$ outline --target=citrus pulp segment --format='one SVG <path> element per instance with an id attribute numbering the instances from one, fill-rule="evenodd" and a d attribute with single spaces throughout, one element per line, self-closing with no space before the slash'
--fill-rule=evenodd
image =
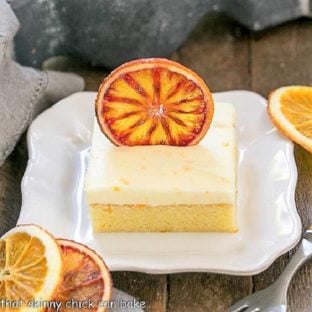
<path id="1" fill-rule="evenodd" d="M 312 87 L 306 86 L 289 86 L 280 88 L 272 92 L 269 97 L 268 112 L 273 122 L 280 131 L 286 136 L 312 153 Z"/>
<path id="2" fill-rule="evenodd" d="M 60 248 L 57 242 L 48 232 L 36 225 L 21 225 L 11 230 L 2 237 L 0 241 L 0 298 L 12 302 L 21 302 L 20 308 L 13 310 L 18 311 L 29 311 L 27 305 L 32 301 L 48 301 L 52 298 L 57 287 L 62 279 L 62 258 Z M 43 306 L 30 309 L 33 311 L 44 311 Z"/>

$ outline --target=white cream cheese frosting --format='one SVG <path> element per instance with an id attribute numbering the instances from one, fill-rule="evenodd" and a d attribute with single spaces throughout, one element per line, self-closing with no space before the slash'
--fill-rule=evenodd
<path id="1" fill-rule="evenodd" d="M 228 103 L 215 103 L 215 111 L 211 126 L 204 138 L 198 145 L 189 147 L 153 146 L 116 147 L 109 141 L 101 131 L 95 118 L 93 136 L 85 185 L 85 189 L 88 202 L 95 204 L 129 205 L 133 204 L 152 205 L 166 205 L 231 204 L 235 205 L 236 191 L 236 149 L 235 126 L 235 111 L 233 105 Z"/>

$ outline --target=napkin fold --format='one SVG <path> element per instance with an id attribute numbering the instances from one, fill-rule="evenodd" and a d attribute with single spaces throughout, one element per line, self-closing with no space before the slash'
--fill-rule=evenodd
<path id="1" fill-rule="evenodd" d="M 33 119 L 41 112 L 57 101 L 73 93 L 84 89 L 84 82 L 82 78 L 74 74 L 49 71 L 40 71 L 30 68 L 21 66 L 13 61 L 13 39 L 19 28 L 19 23 L 9 4 L 4 0 L 0 0 L 0 166 L 12 151 L 21 135 L 27 128 Z"/>

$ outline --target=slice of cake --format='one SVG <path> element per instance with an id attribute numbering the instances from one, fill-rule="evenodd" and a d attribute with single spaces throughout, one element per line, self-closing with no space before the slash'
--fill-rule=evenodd
<path id="1" fill-rule="evenodd" d="M 209 130 L 198 145 L 190 146 L 168 146 L 164 145 L 132 146 L 115 146 L 103 135 L 96 120 L 94 124 L 94 130 L 85 187 L 92 225 L 95 232 L 205 232 L 210 231 L 233 232 L 237 231 L 236 218 L 236 150 L 235 127 L 235 113 L 233 105 L 226 103 L 215 103 L 215 110 L 213 119 Z"/>
<path id="2" fill-rule="evenodd" d="M 131 61 L 120 66 L 104 79 L 98 90 L 95 110 L 96 114 L 89 164 L 86 181 L 86 192 L 93 229 L 97 232 L 195 232 L 212 231 L 233 232 L 237 230 L 235 219 L 236 181 L 236 165 L 234 117 L 234 107 L 230 104 L 220 103 L 215 106 L 211 92 L 201 77 L 188 68 L 180 64 L 166 59 L 152 58 Z"/>

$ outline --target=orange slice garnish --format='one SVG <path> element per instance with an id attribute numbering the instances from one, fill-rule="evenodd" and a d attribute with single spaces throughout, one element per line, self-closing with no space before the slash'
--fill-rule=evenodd
<path id="1" fill-rule="evenodd" d="M 114 144 L 131 146 L 140 145 L 167 145 L 184 146 L 197 144 L 203 137 L 209 128 L 214 113 L 214 104 L 212 96 L 205 82 L 194 72 L 178 63 L 166 59 L 156 58 L 140 59 L 126 63 L 116 69 L 104 80 L 99 89 L 96 105 L 96 114 L 101 130 Z"/>
<path id="2" fill-rule="evenodd" d="M 270 116 L 273 122 L 280 131 L 286 136 L 312 153 L 312 87 L 306 86 L 289 86 L 280 88 L 272 92 L 269 97 L 268 110 Z"/>
<path id="3" fill-rule="evenodd" d="M 30 302 L 49 301 L 53 296 L 58 286 L 62 279 L 62 259 L 60 247 L 55 239 L 47 232 L 38 226 L 32 225 L 22 225 L 11 230 L 0 239 L 0 299 L 6 301 L 8 305 L 3 311 L 43 311 L 43 307 L 34 308 L 30 309 L 28 305 Z M 19 305 L 11 309 L 10 304 Z"/>
<path id="4" fill-rule="evenodd" d="M 69 240 L 58 240 L 63 254 L 63 279 L 54 297 L 54 301 L 63 303 L 59 311 L 78 311 L 84 311 L 88 312 L 92 311 L 103 312 L 109 304 L 109 300 L 111 299 L 112 287 L 112 280 L 108 269 L 101 257 L 92 250 L 86 246 Z"/>

